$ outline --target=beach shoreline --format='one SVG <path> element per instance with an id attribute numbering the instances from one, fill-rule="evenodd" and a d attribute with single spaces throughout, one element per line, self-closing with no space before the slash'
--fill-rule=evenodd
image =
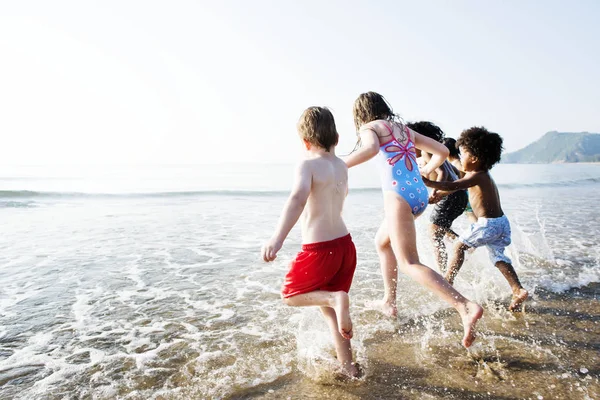
<path id="1" fill-rule="evenodd" d="M 449 310 L 440 311 L 429 317 L 420 318 L 402 326 L 394 333 L 384 333 L 366 342 L 368 364 L 365 377 L 359 381 L 346 383 L 316 382 L 295 371 L 269 384 L 264 384 L 233 395 L 229 399 L 297 399 L 306 398 L 323 399 L 380 399 L 385 398 L 416 399 L 543 399 L 564 398 L 585 400 L 600 398 L 600 302 L 600 284 L 596 283 L 561 294 L 540 291 L 534 295 L 523 313 L 512 314 L 504 310 L 504 305 L 491 303 L 485 306 L 486 314 L 479 327 L 479 338 L 469 351 L 457 345 L 447 345 L 430 333 L 431 325 L 440 332 L 453 332 L 458 344 L 461 328 L 455 314 Z"/>

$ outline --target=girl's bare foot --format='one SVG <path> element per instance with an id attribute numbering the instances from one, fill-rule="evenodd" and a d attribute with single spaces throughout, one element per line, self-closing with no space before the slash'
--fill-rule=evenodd
<path id="1" fill-rule="evenodd" d="M 391 303 L 383 301 L 379 304 L 383 313 L 389 317 L 396 318 L 398 314 L 397 307 L 395 303 Z"/>
<path id="2" fill-rule="evenodd" d="M 336 313 L 337 322 L 340 334 L 346 339 L 351 339 L 353 335 L 352 328 L 352 322 L 350 317 L 349 308 L 349 297 L 347 293 L 343 291 L 339 291 L 334 294 L 334 303 L 333 307 Z"/>
<path id="3" fill-rule="evenodd" d="M 372 301 L 367 303 L 368 306 L 373 308 L 378 309 L 382 312 L 387 316 L 392 318 L 396 318 L 397 316 L 397 309 L 396 302 L 389 302 L 385 300 L 381 300 L 379 301 Z"/>
<path id="4" fill-rule="evenodd" d="M 344 377 L 346 378 L 350 378 L 354 379 L 359 378 L 362 374 L 362 372 L 358 363 L 350 362 L 344 364 L 343 363 L 341 372 Z"/>
<path id="5" fill-rule="evenodd" d="M 509 309 L 511 311 L 517 311 L 520 307 L 523 302 L 528 298 L 528 291 L 523 288 L 521 288 L 517 292 L 513 294 L 511 304 L 510 302 Z"/>
<path id="6" fill-rule="evenodd" d="M 477 304 L 473 302 L 468 302 L 465 306 L 464 310 L 461 314 L 462 321 L 464 330 L 464 335 L 462 343 L 465 348 L 469 348 L 474 341 L 476 337 L 475 330 L 475 325 L 478 320 L 482 317 L 483 313 L 483 308 Z"/>

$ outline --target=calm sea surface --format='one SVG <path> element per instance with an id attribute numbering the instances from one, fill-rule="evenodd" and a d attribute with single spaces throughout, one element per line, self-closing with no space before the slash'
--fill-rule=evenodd
<path id="1" fill-rule="evenodd" d="M 513 245 L 507 250 L 525 287 L 533 294 L 529 311 L 516 318 L 503 310 L 511 292 L 483 249 L 470 253 L 455 286 L 468 297 L 482 303 L 486 309 L 480 340 L 470 353 L 459 347 L 460 328 L 445 304 L 403 276 L 399 281 L 399 321 L 383 318 L 369 303 L 382 297 L 382 282 L 372 241 L 384 214 L 376 173 L 370 166 L 351 172 L 350 191 L 344 215 L 357 247 L 359 261 L 351 293 L 351 311 L 355 324 L 354 350 L 367 375 L 360 383 L 340 384 L 329 373 L 334 357 L 327 328 L 315 309 L 285 307 L 279 299 L 280 286 L 288 264 L 300 246 L 299 230 L 295 227 L 275 263 L 266 264 L 259 260 L 260 245 L 272 234 L 294 172 L 291 165 L 204 166 L 83 168 L 3 167 L 0 173 L 0 399 L 155 399 L 287 397 L 338 398 L 341 389 L 350 398 L 554 398 L 598 399 L 599 352 L 600 212 L 600 165 L 500 165 L 491 170 L 500 188 L 503 205 L 513 227 Z M 417 222 L 419 251 L 424 262 L 433 267 L 432 251 L 427 232 L 430 209 Z M 488 366 L 500 378 L 490 383 L 469 370 L 470 361 Z M 437 385 L 427 373 L 448 367 L 456 376 Z M 558 315 L 571 307 L 574 332 Z M 455 222 L 457 232 L 468 228 L 464 215 Z M 541 321 L 554 321 L 532 332 L 527 329 Z M 393 385 L 380 378 L 394 369 Z M 397 363 L 412 358 L 410 370 Z M 581 333 L 583 340 L 568 336 Z"/>

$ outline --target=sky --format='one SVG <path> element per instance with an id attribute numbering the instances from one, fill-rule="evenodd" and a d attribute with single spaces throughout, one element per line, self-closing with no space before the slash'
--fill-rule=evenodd
<path id="1" fill-rule="evenodd" d="M 551 130 L 600 132 L 600 24 L 600 2 L 594 0 L 562 1 L 509 0 L 503 1 L 450 0 L 414 1 L 257 0 L 249 1 L 16 1 L 0 0 L 0 165 L 85 165 L 247 163 L 291 163 L 302 155 L 295 124 L 306 106 L 325 105 L 333 111 L 340 136 L 337 154 L 350 152 L 357 138 L 352 117 L 352 105 L 358 94 L 372 90 L 384 95 L 398 114 L 408 121 L 429 120 L 437 123 L 450 137 L 457 137 L 463 129 L 480 124 L 502 135 L 506 151 L 518 150 Z"/>

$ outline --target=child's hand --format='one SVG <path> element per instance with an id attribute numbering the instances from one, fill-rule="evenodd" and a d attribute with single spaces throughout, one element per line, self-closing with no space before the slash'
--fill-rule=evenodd
<path id="1" fill-rule="evenodd" d="M 272 238 L 262 247 L 261 252 L 262 257 L 265 262 L 269 262 L 275 260 L 277 256 L 277 252 L 282 248 L 283 243 Z"/>
<path id="2" fill-rule="evenodd" d="M 436 189 L 434 189 L 428 200 L 429 204 L 435 204 L 439 202 L 444 196 Z"/>

